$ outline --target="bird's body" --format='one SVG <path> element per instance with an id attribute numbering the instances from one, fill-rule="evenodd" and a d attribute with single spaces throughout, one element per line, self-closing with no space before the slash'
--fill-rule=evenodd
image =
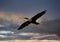
<path id="1" fill-rule="evenodd" d="M 39 23 L 36 22 L 37 19 L 46 13 L 46 9 L 45 11 L 43 11 L 40 13 L 39 13 L 31 18 L 32 19 L 24 18 L 28 20 L 29 21 L 24 22 L 18 29 L 18 30 L 22 29 L 27 26 L 31 23 L 38 25 Z"/>

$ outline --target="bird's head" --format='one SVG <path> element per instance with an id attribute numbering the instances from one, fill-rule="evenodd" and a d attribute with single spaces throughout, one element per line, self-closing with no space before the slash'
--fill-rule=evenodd
<path id="1" fill-rule="evenodd" d="M 27 21 L 31 21 L 33 20 L 26 17 L 23 19 L 29 20 Z"/>
<path id="2" fill-rule="evenodd" d="M 24 18 L 24 19 L 29 20 L 29 18 L 25 17 Z"/>

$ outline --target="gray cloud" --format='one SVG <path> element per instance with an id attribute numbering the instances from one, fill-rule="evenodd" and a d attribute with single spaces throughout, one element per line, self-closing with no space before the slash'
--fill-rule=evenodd
<path id="1" fill-rule="evenodd" d="M 24 32 L 35 32 L 42 33 L 55 34 L 60 34 L 60 19 L 58 19 L 54 20 L 45 21 L 41 24 L 36 26 L 37 25 L 30 25 L 19 31 Z"/>
<path id="2" fill-rule="evenodd" d="M 22 29 L 18 31 L 17 28 L 18 27 L 20 26 L 12 22 L 6 20 L 0 19 L 0 24 L 6 25 L 5 27 L 0 27 L 0 32 L 1 30 L 0 36 L 2 36 L 3 37 L 4 35 L 4 38 L 0 38 L 0 40 L 7 40 L 16 39 L 20 39 L 24 40 L 29 39 L 33 37 L 35 35 L 36 36 L 34 33 L 40 33 L 38 36 L 43 35 L 45 35 L 41 33 L 49 34 L 59 34 L 60 32 L 60 25 L 59 27 L 60 23 L 60 19 L 53 20 L 49 21 L 45 21 L 41 24 L 36 26 L 36 25 L 31 24 L 23 29 Z M 33 32 L 33 36 L 32 35 L 28 36 L 24 35 L 19 35 L 19 32 L 21 34 L 23 32 Z M 39 39 L 49 39 L 55 38 L 51 36 L 47 37 L 49 36 L 42 38 L 36 38 Z M 1 32 L 5 31 L 5 34 Z M 14 32 L 14 34 L 11 33 Z M 10 24 L 8 25 L 6 24 Z M 7 34 L 7 32 L 8 32 L 8 33 Z M 18 35 L 15 35 L 16 34 Z M 50 37 L 51 37 L 52 38 L 50 38 Z"/>
<path id="3" fill-rule="evenodd" d="M 47 21 L 40 25 L 39 24 L 37 31 L 39 28 L 39 32 L 42 32 L 55 34 L 60 34 L 59 31 L 60 33 L 60 25 L 59 27 L 60 23 L 60 19 L 56 19 L 56 20 Z"/>

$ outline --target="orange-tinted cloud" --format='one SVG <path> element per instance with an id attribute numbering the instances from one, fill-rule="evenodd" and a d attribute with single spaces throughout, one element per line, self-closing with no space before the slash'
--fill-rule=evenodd
<path id="1" fill-rule="evenodd" d="M 30 39 L 33 39 L 31 40 L 36 39 L 34 40 L 45 38 L 46 40 L 46 36 L 47 37 L 51 37 L 51 39 L 58 39 L 57 35 L 55 34 L 43 34 L 45 35 L 40 35 L 31 37 Z M 47 39 L 48 39 L 49 38 L 47 38 Z"/>
<path id="2" fill-rule="evenodd" d="M 0 41 L 3 42 L 60 42 L 60 40 L 6 40 L 4 41 Z"/>
<path id="3" fill-rule="evenodd" d="M 20 15 L 17 13 L 11 12 L 13 13 L 8 14 L 8 12 L 0 12 L 0 18 L 5 19 L 9 21 L 16 22 L 23 22 L 24 21 L 24 17 L 26 16 L 20 14 Z"/>
<path id="4" fill-rule="evenodd" d="M 24 19 L 24 17 L 28 17 L 29 18 L 31 16 L 26 16 L 19 13 L 12 12 L 8 13 L 10 12 L 0 12 L 0 18 L 5 19 L 9 21 L 16 22 L 14 23 L 18 22 L 16 23 L 21 23 L 27 20 Z M 43 18 L 40 18 L 36 21 L 39 22 L 40 22 L 44 20 Z"/>

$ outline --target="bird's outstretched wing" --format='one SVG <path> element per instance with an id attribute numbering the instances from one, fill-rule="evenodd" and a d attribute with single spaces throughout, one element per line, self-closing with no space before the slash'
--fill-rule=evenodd
<path id="1" fill-rule="evenodd" d="M 18 30 L 22 29 L 26 26 L 27 26 L 32 22 L 27 21 L 23 23 L 18 29 Z"/>
<path id="2" fill-rule="evenodd" d="M 47 10 L 43 11 L 40 13 L 39 13 L 31 18 L 31 19 L 35 21 L 36 20 L 47 12 L 45 11 Z"/>

